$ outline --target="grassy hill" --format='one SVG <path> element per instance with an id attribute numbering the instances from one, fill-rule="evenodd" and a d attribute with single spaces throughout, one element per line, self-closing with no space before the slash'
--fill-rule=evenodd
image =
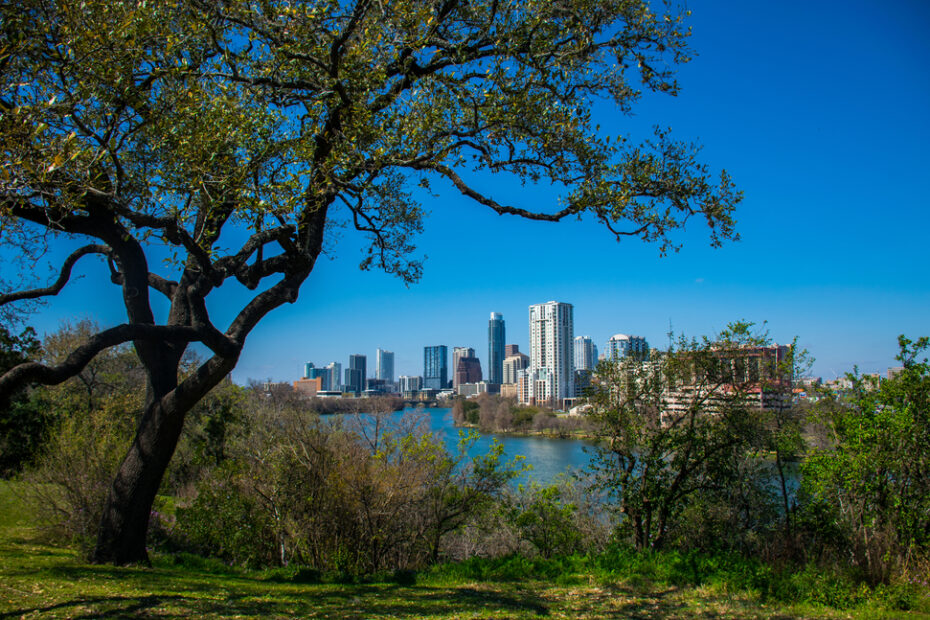
<path id="1" fill-rule="evenodd" d="M 714 579 L 699 585 L 683 585 L 658 566 L 646 563 L 633 570 L 622 571 L 597 569 L 581 558 L 550 562 L 535 562 L 520 558 L 447 565 L 421 574 L 390 576 L 378 583 L 319 583 L 318 576 L 293 570 L 246 571 L 192 556 L 153 555 L 153 567 L 119 568 L 87 564 L 73 551 L 43 541 L 16 483 L 0 481 L 0 618 L 89 618 L 93 617 L 226 618 L 543 618 L 927 618 L 928 612 L 890 612 L 870 602 L 848 611 L 810 604 L 789 606 L 767 603 L 752 588 L 738 589 Z"/>

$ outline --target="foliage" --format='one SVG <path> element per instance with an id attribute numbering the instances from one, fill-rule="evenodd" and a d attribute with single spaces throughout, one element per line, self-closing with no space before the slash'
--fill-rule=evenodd
<path id="1" fill-rule="evenodd" d="M 766 516 L 761 507 L 771 505 L 770 489 L 761 481 L 752 460 L 766 444 L 769 433 L 759 403 L 790 387 L 780 368 L 768 367 L 767 357 L 757 353 L 768 340 L 754 331 L 751 323 L 737 322 L 713 339 L 689 340 L 680 337 L 676 346 L 646 362 L 629 359 L 599 365 L 589 397 L 601 439 L 593 468 L 601 489 L 622 514 L 619 534 L 640 549 L 661 549 L 675 533 L 680 541 L 702 529 L 702 539 L 723 541 L 712 532 L 746 533 L 760 529 L 755 520 Z"/>
<path id="2" fill-rule="evenodd" d="M 36 512 L 46 531 L 57 538 L 73 541 L 85 553 L 90 552 L 113 475 L 130 442 L 143 403 L 142 380 L 137 357 L 128 346 L 113 348 L 91 361 L 80 373 L 57 386 L 34 390 L 32 398 L 54 422 L 37 458 L 36 466 L 25 474 L 34 491 L 31 499 L 36 505 Z M 93 322 L 84 320 L 74 324 L 66 323 L 57 331 L 45 337 L 41 354 L 48 360 L 67 356 L 73 345 L 98 329 Z"/>
<path id="3" fill-rule="evenodd" d="M 53 414 L 48 408 L 43 407 L 38 394 L 23 392 L 13 397 L 5 407 L 0 402 L 0 477 L 7 477 L 20 471 L 32 462 L 46 437 L 53 420 Z M 38 355 L 40 347 L 34 331 L 30 328 L 25 328 L 19 335 L 10 332 L 7 327 L 0 325 L 0 375 L 13 367 Z"/>
<path id="4" fill-rule="evenodd" d="M 126 344 L 109 348 L 89 361 L 83 368 L 72 377 L 48 389 L 53 402 L 52 406 L 70 415 L 79 416 L 81 412 L 92 412 L 100 407 L 106 398 L 115 394 L 128 394 L 132 392 L 141 392 L 145 384 L 144 370 L 131 345 Z M 44 360 L 51 365 L 62 363 L 72 351 L 102 329 L 94 320 L 83 319 L 75 322 L 62 322 L 58 330 L 45 336 L 42 346 Z M 138 408 L 131 408 L 129 412 L 137 415 Z M 130 422 L 136 421 L 130 417 Z"/>
<path id="5" fill-rule="evenodd" d="M 515 399 L 484 393 L 475 398 L 464 399 L 460 398 L 452 402 L 453 419 L 456 424 L 476 426 L 481 432 L 506 432 L 551 434 L 566 437 L 579 432 L 586 433 L 590 431 L 590 426 L 585 418 L 578 416 L 558 416 L 551 410 L 535 406 L 518 404 Z"/>
<path id="6" fill-rule="evenodd" d="M 780 618 L 790 617 L 867 618 L 883 617 L 920 618 L 930 612 L 930 588 L 913 584 L 864 588 L 854 582 L 811 566 L 798 571 L 777 571 L 756 560 L 733 555 L 666 552 L 640 552 L 618 545 L 594 555 L 545 558 L 508 557 L 444 564 L 416 574 L 416 584 L 399 585 L 391 574 L 379 581 L 348 585 L 319 579 L 301 568 L 250 571 L 189 554 L 153 555 L 153 567 L 107 568 L 85 564 L 71 551 L 37 541 L 34 516 L 21 500 L 25 484 L 0 481 L 0 582 L 11 595 L 0 597 L 0 614 L 18 617 L 39 612 L 43 615 L 137 616 L 141 614 L 175 615 L 181 617 L 298 617 L 320 615 L 336 618 L 412 615 L 451 619 L 464 617 L 535 618 L 545 614 L 555 617 L 594 618 L 631 616 L 654 617 L 698 616 Z M 841 612 L 826 606 L 831 601 L 850 604 Z"/>
<path id="7" fill-rule="evenodd" d="M 870 378 L 851 375 L 852 388 L 848 393 L 828 395 L 819 402 L 814 415 L 830 430 L 834 440 L 831 446 L 815 450 L 804 463 L 802 484 L 817 511 L 835 519 L 843 535 L 842 545 L 847 546 L 854 564 L 860 568 L 872 583 L 887 582 L 894 573 L 905 571 L 909 562 L 919 562 L 930 553 L 930 444 L 930 365 L 924 356 L 930 346 L 930 339 L 923 337 L 914 342 L 901 335 L 899 359 L 904 369 L 892 378 L 879 382 Z"/>
<path id="8" fill-rule="evenodd" d="M 281 552 L 277 547 L 274 525 L 256 497 L 241 492 L 233 477 L 238 473 L 234 464 L 228 463 L 215 469 L 208 480 L 201 480 L 197 488 L 197 494 L 189 505 L 178 508 L 176 524 L 171 534 L 171 544 L 204 557 L 217 558 L 237 565 L 254 567 L 275 565 Z"/>
<path id="9" fill-rule="evenodd" d="M 502 446 L 496 445 L 489 454 L 466 461 L 465 452 L 473 438 L 464 437 L 457 455 L 448 454 L 441 440 L 419 429 L 415 421 L 406 417 L 394 422 L 382 415 L 347 421 L 322 421 L 297 403 L 274 406 L 252 400 L 241 414 L 233 436 L 227 443 L 227 462 L 198 481 L 196 497 L 186 506 L 180 506 L 174 535 L 179 545 L 239 563 L 258 565 L 304 565 L 316 570 L 353 575 L 416 568 L 438 560 L 445 535 L 458 529 L 499 494 L 504 485 L 521 470 L 515 465 L 501 462 Z M 246 524 L 247 535 L 230 537 L 228 533 L 237 524 Z"/>
<path id="10" fill-rule="evenodd" d="M 185 421 L 185 431 L 174 456 L 171 467 L 165 479 L 162 491 L 174 494 L 183 492 L 185 486 L 194 483 L 203 475 L 224 463 L 229 455 L 229 442 L 250 397 L 246 389 L 225 381 L 215 388 L 191 410 Z"/>
<path id="11" fill-rule="evenodd" d="M 528 488 L 521 486 L 509 511 L 509 516 L 518 530 L 522 538 L 532 544 L 536 551 L 545 558 L 550 558 L 556 555 L 567 555 L 583 550 L 582 534 L 575 522 L 579 508 L 576 504 L 565 498 L 565 489 L 555 485 L 542 487 L 534 483 Z"/>
<path id="12" fill-rule="evenodd" d="M 132 438 L 133 416 L 126 416 L 127 410 L 141 410 L 140 394 L 111 395 L 100 401 L 91 412 L 65 412 L 55 430 L 45 446 L 37 467 L 26 474 L 26 479 L 34 484 L 31 500 L 36 506 L 37 515 L 44 528 L 53 538 L 74 543 L 84 554 L 89 554 L 93 547 L 101 514 L 113 476 Z M 53 396 L 51 403 L 56 404 Z"/>

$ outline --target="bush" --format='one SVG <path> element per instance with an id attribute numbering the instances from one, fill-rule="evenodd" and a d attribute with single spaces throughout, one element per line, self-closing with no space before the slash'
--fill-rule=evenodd
<path id="1" fill-rule="evenodd" d="M 279 560 L 273 525 L 259 505 L 233 482 L 238 472 L 227 465 L 214 471 L 208 484 L 200 484 L 197 495 L 190 505 L 178 508 L 175 526 L 171 532 L 173 544 L 205 556 L 212 556 L 237 565 L 256 567 L 272 565 Z"/>
<path id="2" fill-rule="evenodd" d="M 563 477 L 557 484 L 541 486 L 534 482 L 528 487 L 520 486 L 517 492 L 508 497 L 505 511 L 508 520 L 522 539 L 531 546 L 528 551 L 548 558 L 600 550 L 606 544 L 613 526 L 607 513 L 599 503 L 592 500 L 591 489 L 579 482 Z"/>
<path id="3" fill-rule="evenodd" d="M 300 565 L 328 574 L 342 574 L 348 579 L 380 572 L 409 571 L 438 561 L 446 535 L 462 527 L 478 512 L 488 505 L 519 469 L 501 464 L 502 446 L 496 446 L 489 455 L 465 461 L 467 441 L 456 455 L 448 454 L 441 439 L 417 428 L 416 421 L 408 417 L 397 420 L 389 416 L 323 420 L 298 408 L 252 400 L 227 441 L 229 458 L 221 468 L 201 477 L 195 488 L 197 497 L 178 510 L 175 544 L 194 552 L 215 554 L 232 562 L 250 565 Z M 241 537 L 228 538 L 237 528 L 245 530 Z"/>
<path id="4" fill-rule="evenodd" d="M 899 340 L 902 369 L 894 378 L 882 381 L 851 375 L 852 389 L 847 393 L 825 395 L 815 412 L 820 423 L 832 432 L 833 444 L 815 450 L 803 465 L 802 489 L 812 506 L 808 514 L 825 516 L 839 526 L 840 533 L 824 540 L 826 551 L 836 554 L 846 552 L 870 584 L 890 583 L 895 576 L 904 572 L 910 559 L 930 554 L 930 478 L 925 473 L 930 470 L 930 364 L 924 355 L 930 350 L 930 339 L 922 338 L 913 342 L 901 336 Z M 816 534 L 833 528 L 828 523 L 811 523 Z M 830 548 L 829 543 L 840 541 L 841 548 Z"/>
<path id="5" fill-rule="evenodd" d="M 31 498 L 39 522 L 53 538 L 74 543 L 85 553 L 89 553 L 92 549 L 103 508 L 114 474 L 127 450 L 132 437 L 134 416 L 126 411 L 133 411 L 140 404 L 137 398 L 112 397 L 100 401 L 97 407 L 89 412 L 72 413 L 64 416 L 45 447 L 37 468 L 26 474 L 26 478 L 31 484 Z"/>

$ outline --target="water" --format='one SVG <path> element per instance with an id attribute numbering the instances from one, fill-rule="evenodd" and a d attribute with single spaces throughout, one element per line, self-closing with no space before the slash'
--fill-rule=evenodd
<path id="1" fill-rule="evenodd" d="M 467 450 L 468 457 L 487 454 L 495 440 L 504 445 L 503 462 L 508 462 L 517 456 L 523 456 L 532 469 L 517 479 L 519 483 L 537 482 L 541 484 L 551 484 L 560 474 L 574 470 L 579 470 L 589 464 L 593 455 L 590 442 L 574 439 L 561 439 L 489 433 L 480 433 L 477 439 Z M 415 416 L 422 420 L 426 427 L 443 439 L 450 453 L 457 455 L 461 429 L 455 426 L 450 408 L 429 408 L 419 409 L 410 408 L 390 414 L 389 421 L 396 424 L 404 416 Z M 362 414 L 362 418 L 371 421 L 371 415 Z"/>
<path id="2" fill-rule="evenodd" d="M 579 471 L 591 463 L 594 454 L 591 442 L 575 439 L 562 439 L 492 433 L 479 433 L 476 441 L 469 447 L 467 454 L 469 458 L 488 453 L 495 439 L 504 446 L 503 462 L 507 462 L 518 456 L 523 456 L 532 469 L 517 478 L 516 483 L 527 483 L 534 481 L 543 485 L 553 483 L 561 473 Z M 389 415 L 390 422 L 396 424 L 406 416 L 421 420 L 430 431 L 442 437 L 450 453 L 457 455 L 461 429 L 455 426 L 450 408 L 410 408 Z M 792 497 L 796 494 L 800 476 L 797 464 L 788 465 L 788 482 L 789 492 Z M 362 419 L 369 421 L 374 420 L 370 414 L 361 414 Z M 773 463 L 772 486 L 777 483 Z"/>

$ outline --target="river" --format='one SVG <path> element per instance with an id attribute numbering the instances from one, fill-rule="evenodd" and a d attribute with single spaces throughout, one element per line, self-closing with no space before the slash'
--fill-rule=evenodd
<path id="1" fill-rule="evenodd" d="M 442 437 L 451 453 L 457 453 L 461 430 L 470 430 L 478 435 L 477 439 L 469 448 L 467 453 L 469 457 L 486 454 L 495 439 L 504 445 L 504 462 L 521 455 L 532 468 L 514 481 L 518 483 L 537 482 L 541 484 L 551 484 L 562 473 L 581 470 L 591 462 L 594 454 L 591 442 L 575 439 L 563 439 L 496 433 L 480 433 L 476 430 L 458 428 L 454 424 L 450 408 L 408 408 L 388 415 L 389 423 L 398 424 L 405 420 L 408 425 L 415 420 Z M 788 485 L 791 496 L 796 493 L 799 482 L 799 469 L 796 462 L 788 465 L 789 475 Z M 370 421 L 374 418 L 369 414 L 361 414 L 361 418 Z M 771 484 L 775 484 L 774 472 Z"/>
<path id="2" fill-rule="evenodd" d="M 521 483 L 535 481 L 541 484 L 550 484 L 561 474 L 567 471 L 578 470 L 589 464 L 593 456 L 591 443 L 575 439 L 561 439 L 505 434 L 479 433 L 477 440 L 467 449 L 470 457 L 486 454 L 495 439 L 504 445 L 504 463 L 519 455 L 525 457 L 525 463 L 533 467 L 516 480 Z M 391 414 L 388 419 L 393 424 L 397 424 L 404 418 L 416 418 L 430 431 L 442 437 L 451 453 L 457 453 L 461 429 L 455 426 L 450 408 L 410 408 Z M 362 418 L 371 421 L 371 415 L 362 414 Z"/>

